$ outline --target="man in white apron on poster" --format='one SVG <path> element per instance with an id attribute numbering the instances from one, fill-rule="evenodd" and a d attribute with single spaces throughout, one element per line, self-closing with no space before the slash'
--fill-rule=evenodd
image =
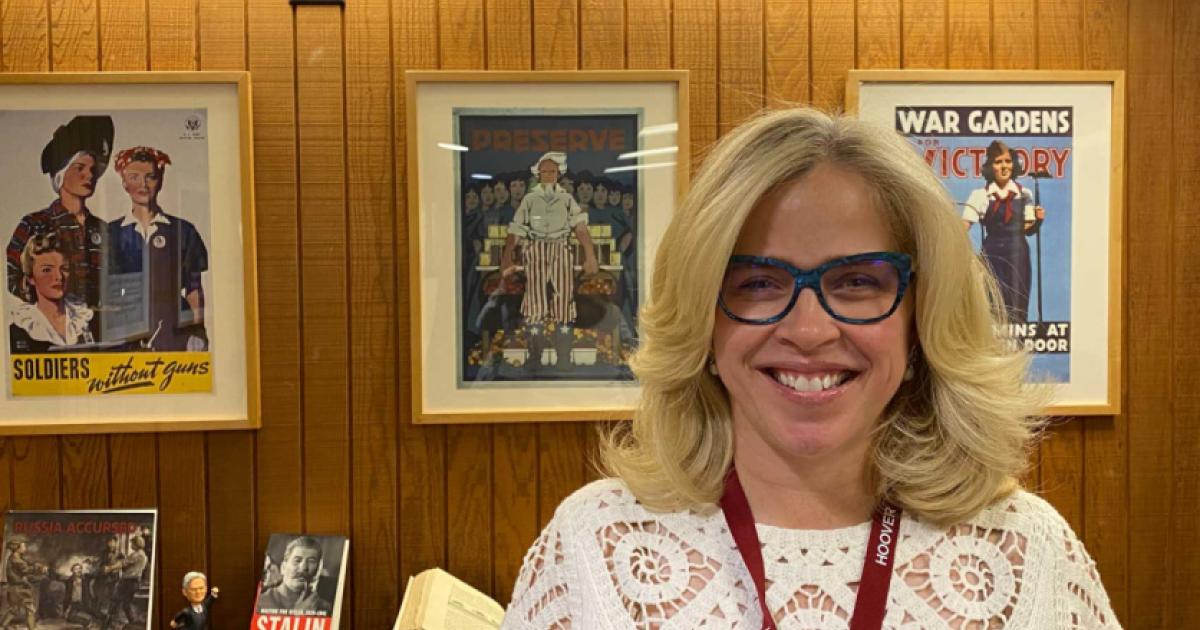
<path id="1" fill-rule="evenodd" d="M 599 271 L 594 249 L 588 230 L 588 218 L 574 198 L 558 185 L 558 180 L 567 169 L 566 153 L 548 151 L 530 169 L 538 178 L 538 183 L 524 196 L 509 227 L 501 264 L 505 278 L 521 269 L 514 264 L 513 254 L 519 238 L 522 246 L 526 286 L 521 311 L 526 323 L 529 355 L 525 365 L 532 370 L 541 366 L 544 343 L 543 333 L 550 322 L 554 324 L 557 365 L 561 370 L 569 367 L 574 324 L 576 316 L 575 301 L 574 254 L 571 250 L 569 236 L 573 232 L 581 245 L 584 274 L 593 274 Z"/>

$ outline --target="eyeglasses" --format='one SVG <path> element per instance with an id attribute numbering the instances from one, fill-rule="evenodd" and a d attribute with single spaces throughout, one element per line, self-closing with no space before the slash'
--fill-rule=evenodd
<path id="1" fill-rule="evenodd" d="M 736 255 L 730 258 L 719 296 L 719 306 L 729 318 L 742 323 L 761 325 L 773 324 L 783 319 L 795 305 L 802 290 L 811 287 L 826 312 L 836 320 L 851 324 L 869 324 L 888 318 L 900 303 L 913 274 L 911 257 L 907 254 L 891 252 L 870 252 L 831 260 L 811 270 L 802 270 L 783 261 L 767 257 Z"/>

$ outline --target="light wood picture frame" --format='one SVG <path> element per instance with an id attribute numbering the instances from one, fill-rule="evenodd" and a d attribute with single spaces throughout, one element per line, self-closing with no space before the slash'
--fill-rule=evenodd
<path id="1" fill-rule="evenodd" d="M 260 427 L 260 388 L 250 80 L 247 72 L 133 72 L 0 74 L 0 130 L 7 150 L 0 155 L 0 172 L 10 192 L 0 210 L 0 225 L 6 230 L 8 271 L 0 322 L 5 333 L 4 405 L 0 409 L 0 434 L 50 434 L 243 429 Z"/>
<path id="2" fill-rule="evenodd" d="M 613 419 L 630 418 L 640 391 L 626 362 L 637 343 L 637 308 L 647 300 L 657 243 L 688 183 L 688 74 L 684 70 L 643 71 L 493 72 L 411 71 L 407 73 L 408 226 L 398 240 L 408 244 L 412 378 L 412 415 L 415 423 Z M 597 268 L 589 271 L 587 238 Z"/>
<path id="3" fill-rule="evenodd" d="M 847 82 L 847 109 L 865 120 L 878 122 L 907 136 L 948 189 L 968 235 L 995 276 L 1011 318 L 1008 335 L 1033 354 L 1029 380 L 1052 389 L 1048 415 L 1113 415 L 1121 412 L 1122 372 L 1125 74 L 1119 71 L 1025 71 L 851 70 Z"/>

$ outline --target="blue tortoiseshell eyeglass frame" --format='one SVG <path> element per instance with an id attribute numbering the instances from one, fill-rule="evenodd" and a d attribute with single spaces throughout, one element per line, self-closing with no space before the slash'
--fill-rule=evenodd
<path id="1" fill-rule="evenodd" d="M 790 312 L 797 302 L 801 291 L 805 288 L 811 288 L 816 295 L 823 309 L 835 320 L 850 324 L 869 324 L 881 321 L 891 316 L 899 306 L 914 274 L 911 255 L 894 252 L 868 252 L 830 260 L 811 270 L 800 269 L 784 261 L 768 257 L 741 255 L 732 255 L 729 260 L 730 264 L 740 263 L 773 266 L 787 271 L 794 279 L 794 288 L 791 298 L 784 309 L 778 314 L 772 317 L 763 319 L 751 319 L 740 317 L 731 312 L 724 302 L 723 297 L 719 292 L 718 299 L 719 306 L 726 316 L 735 321 L 753 325 L 769 325 L 780 321 Z M 841 265 L 867 261 L 887 262 L 894 266 L 898 275 L 898 284 L 894 302 L 886 312 L 878 317 L 863 319 L 845 317 L 833 311 L 827 302 L 820 285 L 821 276 L 830 269 Z"/>

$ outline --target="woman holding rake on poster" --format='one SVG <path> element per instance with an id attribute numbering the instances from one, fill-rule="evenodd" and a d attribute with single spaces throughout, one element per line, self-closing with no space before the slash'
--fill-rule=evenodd
<path id="1" fill-rule="evenodd" d="M 527 555 L 503 628 L 553 628 L 1114 628 L 1116 621 L 1094 565 L 1071 529 L 1048 503 L 1020 488 L 1041 397 L 1023 384 L 1028 358 L 993 333 L 1004 317 L 988 272 L 972 252 L 941 183 L 902 137 L 870 124 L 804 109 L 774 112 L 745 123 L 716 145 L 667 229 L 657 254 L 651 300 L 642 312 L 642 345 L 631 363 L 643 389 L 633 422 L 608 435 L 601 455 L 612 478 L 591 483 L 565 500 Z"/>
<path id="2" fill-rule="evenodd" d="M 1039 206 L 1030 191 L 1019 184 L 1015 178 L 1025 174 L 1022 162 L 1007 144 L 996 139 L 987 146 L 985 162 L 981 169 L 986 185 L 972 193 L 965 205 L 962 216 L 965 227 L 969 230 L 972 225 L 979 224 L 984 231 L 981 250 L 983 257 L 998 283 L 1002 300 L 1012 323 L 1027 322 L 1031 283 L 1031 259 L 1027 236 L 1037 234 L 1045 217 L 1045 209 Z"/>

